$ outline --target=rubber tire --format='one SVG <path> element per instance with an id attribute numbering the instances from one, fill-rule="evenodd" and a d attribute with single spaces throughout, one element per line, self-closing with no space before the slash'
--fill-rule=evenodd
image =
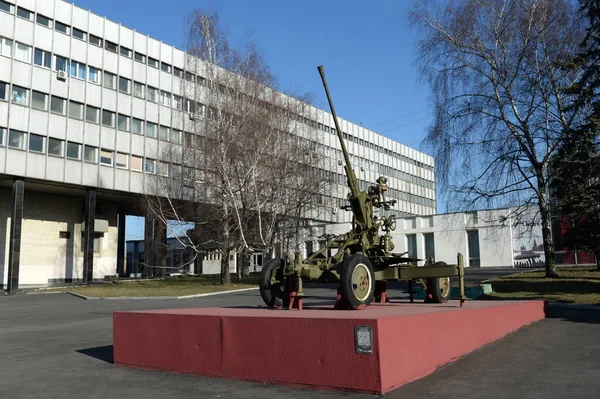
<path id="1" fill-rule="evenodd" d="M 441 279 L 446 279 L 444 278 L 430 278 L 426 280 L 427 288 L 427 293 L 431 295 L 431 303 L 447 303 L 450 297 L 451 293 L 451 287 L 444 296 L 441 291 L 440 286 Z M 447 266 L 446 262 L 439 261 L 441 262 L 437 262 L 432 266 Z"/>
<path id="2" fill-rule="evenodd" d="M 343 302 L 351 309 L 363 309 L 374 301 L 375 285 L 375 275 L 373 267 L 369 259 L 362 255 L 358 254 L 354 254 L 345 258 L 341 266 L 340 275 L 340 292 Z M 355 269 L 360 264 L 364 264 L 366 267 L 370 275 L 369 277 L 372 283 L 370 291 L 364 301 L 359 299 L 354 294 L 352 284 L 352 275 Z"/>
<path id="3" fill-rule="evenodd" d="M 271 259 L 263 266 L 259 278 L 259 287 L 261 296 L 266 305 L 272 308 L 281 309 L 279 308 L 286 307 L 289 303 L 289 296 L 286 281 L 282 281 L 278 286 L 271 286 L 271 278 L 274 273 L 281 273 L 281 267 L 283 264 L 283 259 Z M 280 286 L 283 285 L 283 290 Z"/>

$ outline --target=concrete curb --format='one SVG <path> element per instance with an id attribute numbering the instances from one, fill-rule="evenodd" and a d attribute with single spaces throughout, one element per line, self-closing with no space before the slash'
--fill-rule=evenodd
<path id="1" fill-rule="evenodd" d="M 233 290 L 212 292 L 210 293 L 196 294 L 181 296 L 161 296 L 139 297 L 90 297 L 71 291 L 66 291 L 67 294 L 74 296 L 81 299 L 88 300 L 164 300 L 175 299 L 179 300 L 184 299 L 188 299 L 211 296 L 223 294 L 227 294 L 244 292 L 247 291 L 256 290 L 260 287 L 251 287 L 253 288 L 248 288 Z"/>

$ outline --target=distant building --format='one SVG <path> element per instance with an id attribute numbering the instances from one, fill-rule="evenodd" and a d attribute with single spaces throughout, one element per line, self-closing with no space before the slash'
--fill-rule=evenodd
<path id="1" fill-rule="evenodd" d="M 137 212 L 130 204 L 141 199 L 148 188 L 148 181 L 158 174 L 180 173 L 187 168 L 158 156 L 167 145 L 182 151 L 199 140 L 193 124 L 204 117 L 205 105 L 186 97 L 183 83 L 207 90 L 204 77 L 186 69 L 186 52 L 62 0 L 0 0 L 0 286 L 46 285 L 55 282 L 100 279 L 107 275 L 125 274 L 125 216 Z M 359 125 L 340 118 L 341 129 L 362 187 L 374 182 L 379 175 L 387 175 L 390 187 L 389 197 L 397 200 L 394 210 L 397 215 L 430 215 L 436 212 L 434 161 L 432 157 Z M 322 209 L 315 213 L 323 222 L 349 222 L 351 216 L 337 210 L 344 203 L 347 191 L 340 147 L 331 114 L 314 106 L 304 115 L 295 115 L 314 139 L 312 144 L 327 156 L 327 167 L 321 170 L 335 183 L 323 193 Z M 96 226 L 85 234 L 85 220 Z"/>

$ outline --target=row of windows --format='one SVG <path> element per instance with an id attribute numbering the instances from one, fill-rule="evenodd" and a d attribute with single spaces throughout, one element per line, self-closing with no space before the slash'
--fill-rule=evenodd
<path id="1" fill-rule="evenodd" d="M 41 14 L 35 14 L 34 12 L 19 6 L 16 13 L 17 17 L 36 23 L 47 28 L 52 29 L 80 40 L 88 42 L 93 45 L 103 48 L 108 51 L 129 58 L 133 58 L 138 62 L 163 71 L 199 84 L 204 84 L 205 80 L 203 77 L 195 75 L 182 69 L 148 56 L 139 52 L 135 52 L 130 49 L 81 30 L 51 19 Z M 14 12 L 14 5 L 0 0 L 0 11 L 4 11 L 13 14 Z"/>
<path id="2" fill-rule="evenodd" d="M 125 94 L 132 94 L 138 98 L 181 110 L 185 110 L 203 117 L 205 105 L 186 99 L 185 104 L 183 97 L 142 83 L 131 80 L 86 64 L 54 54 L 54 65 L 52 65 L 53 57 L 50 52 L 19 43 L 0 36 L 0 55 L 11 57 L 23 62 L 31 63 L 33 53 L 33 63 L 38 66 L 50 69 L 54 66 L 55 71 L 64 71 L 72 77 L 89 81 L 96 84 L 102 83 L 103 87 L 121 92 Z"/>
<path id="3" fill-rule="evenodd" d="M 205 84 L 206 80 L 202 77 L 173 66 L 125 47 L 69 26 L 37 13 L 35 20 L 37 24 L 47 27 L 81 40 L 86 41 L 95 46 L 102 47 L 107 51 L 119 54 L 128 58 L 133 58 L 138 62 L 163 71 L 199 84 Z M 393 151 L 344 132 L 344 139 L 361 145 L 384 154 L 389 155 L 433 172 L 433 167 L 412 159 Z M 304 123 L 313 128 L 334 134 L 336 134 L 335 128 L 327 126 L 312 119 L 299 115 L 294 115 L 296 120 Z M 75 65 L 71 64 L 71 75 L 85 80 L 85 65 L 72 61 Z M 149 101 L 158 102 L 157 89 L 149 87 L 148 93 L 145 97 L 142 88 L 137 91 L 138 97 L 145 98 Z M 34 22 L 34 13 L 21 7 L 17 7 L 17 17 Z M 160 92 L 160 102 L 166 106 L 171 106 L 170 93 Z M 123 82 L 119 78 L 119 91 L 130 94 L 131 84 Z M 183 106 L 181 97 L 173 96 L 173 106 L 179 109 Z M 4 2 L 0 3 L 5 5 L 0 9 L 12 14 L 14 11 L 11 4 Z M 97 79 L 97 68 L 90 67 L 96 72 L 89 80 L 98 83 Z M 68 71 L 69 67 L 66 62 L 56 69 Z M 110 78 L 110 83 L 107 87 L 115 89 L 114 78 Z M 49 61 L 45 60 L 44 66 L 50 68 Z M 21 50 L 19 57 L 26 57 Z M 196 113 L 188 108 L 188 112 Z M 25 46 L 19 43 L 18 46 Z"/>
<path id="4" fill-rule="evenodd" d="M 84 120 L 88 122 L 140 135 L 145 135 L 150 138 L 156 138 L 160 140 L 190 147 L 194 146 L 194 137 L 192 133 L 186 132 L 166 126 L 136 118 L 131 118 L 130 116 L 103 109 L 71 100 L 22 87 L 13 84 L 12 89 L 10 84 L 0 81 L 0 100 L 7 101 L 23 106 L 30 106 L 35 109 L 69 117 L 73 119 Z"/>
<path id="5" fill-rule="evenodd" d="M 98 163 L 108 166 L 114 166 L 118 168 L 149 173 L 157 173 L 158 170 L 168 170 L 168 168 L 160 168 L 161 163 L 151 158 L 136 156 L 97 147 L 36 134 L 32 133 L 28 134 L 24 132 L 12 129 L 8 129 L 0 127 L 0 147 L 6 146 L 9 148 L 44 154 L 46 153 L 51 156 L 83 161 L 89 163 Z"/>

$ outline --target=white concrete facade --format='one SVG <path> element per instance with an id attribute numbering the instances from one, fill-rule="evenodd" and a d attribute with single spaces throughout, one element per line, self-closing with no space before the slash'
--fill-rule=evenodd
<path id="1" fill-rule="evenodd" d="M 432 257 L 437 261 L 444 261 L 448 263 L 456 263 L 458 252 L 463 254 L 466 267 L 519 267 L 524 258 L 543 260 L 543 251 L 540 247 L 541 239 L 541 227 L 528 228 L 513 221 L 514 209 L 503 209 L 400 218 L 397 219 L 396 229 L 392 234 L 395 253 L 408 252 L 408 256 L 424 259 Z M 348 223 L 325 226 L 326 233 L 339 234 L 347 232 L 352 226 Z M 425 244 L 428 238 L 433 240 L 433 251 Z M 535 221 L 536 217 L 532 214 L 529 220 Z"/>
<path id="2" fill-rule="evenodd" d="M 183 148 L 195 142 L 187 111 L 202 109 L 203 105 L 186 98 L 183 81 L 199 84 L 204 79 L 186 71 L 185 53 L 179 49 L 61 0 L 0 0 L 0 178 L 20 177 L 27 181 L 46 182 L 54 185 L 96 189 L 121 193 L 144 194 L 147 180 L 156 174 L 161 161 L 157 156 L 168 146 Z M 398 199 L 393 211 L 398 215 L 430 215 L 436 212 L 434 161 L 432 157 L 346 120 L 340 120 L 353 166 L 363 187 L 373 182 L 381 175 L 388 176 L 389 197 Z M 45 242 L 49 252 L 38 257 L 22 248 L 21 284 L 37 284 L 81 275 L 77 241 L 67 245 L 56 237 L 63 227 L 79 238 L 75 225 L 82 223 L 82 214 L 64 214 L 58 203 L 62 197 L 50 198 L 40 209 L 27 209 L 36 204 L 26 196 L 27 215 L 23 227 L 24 238 L 36 230 L 31 242 Z M 343 168 L 339 162 L 342 157 L 332 117 L 328 112 L 312 107 L 303 118 L 327 158 L 323 169 L 335 177 L 336 184 L 324 196 L 328 209 L 319 215 L 325 222 L 348 222 L 351 215 L 338 209 L 345 201 L 347 190 Z M 115 274 L 116 245 L 111 241 L 95 261 L 94 278 Z M 0 228 L 8 229 L 10 205 L 0 198 Z M 56 220 L 55 225 L 46 232 L 47 222 L 40 227 L 38 220 Z M 0 257 L 5 273 L 8 256 L 4 250 Z M 60 254 L 72 247 L 74 252 L 63 261 Z M 6 239 L 0 241 L 0 247 L 8 247 Z M 114 240 L 109 230 L 107 240 Z M 182 165 L 168 165 L 180 169 Z"/>

